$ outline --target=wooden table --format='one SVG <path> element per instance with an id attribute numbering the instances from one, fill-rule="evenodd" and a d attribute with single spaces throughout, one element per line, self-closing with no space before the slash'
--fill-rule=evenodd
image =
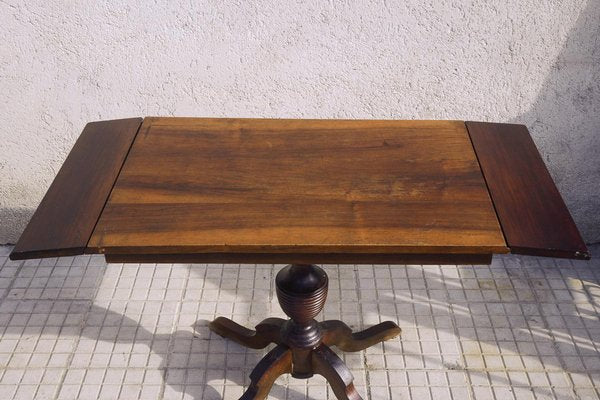
<path id="1" fill-rule="evenodd" d="M 290 263 L 276 275 L 278 302 L 290 319 L 268 318 L 251 331 L 222 316 L 211 323 L 211 330 L 251 348 L 263 348 L 272 343 L 276 344 L 251 373 L 251 384 L 241 399 L 265 399 L 275 379 L 284 372 L 303 379 L 316 373 L 325 376 L 339 399 L 360 399 L 352 383 L 352 374 L 329 346 L 346 351 L 358 351 L 400 334 L 400 327 L 388 321 L 354 334 L 342 321 L 315 322 L 327 296 L 327 274 L 315 264 L 346 263 L 490 264 L 493 254 L 507 252 L 544 256 L 589 259 L 588 251 L 525 126 L 521 125 L 454 121 L 293 120 L 172 118 L 151 117 L 88 123 L 11 254 L 12 260 L 84 254 L 104 254 L 107 262 Z"/>

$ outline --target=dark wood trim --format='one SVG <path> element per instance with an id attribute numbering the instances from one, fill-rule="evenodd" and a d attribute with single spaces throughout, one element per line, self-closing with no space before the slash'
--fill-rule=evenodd
<path id="1" fill-rule="evenodd" d="M 506 241 L 512 253 L 530 255 L 578 259 L 590 259 L 588 250 L 527 129 L 525 125 L 477 122 L 467 121 L 466 125 L 497 213 Z"/>
<path id="2" fill-rule="evenodd" d="M 300 264 L 436 264 L 490 264 L 492 260 L 492 254 L 371 254 L 325 253 L 321 254 L 253 253 L 201 253 L 197 254 L 105 254 L 106 261 L 110 263 L 215 263 Z"/>
<path id="3" fill-rule="evenodd" d="M 87 124 L 64 163 L 10 255 L 11 260 L 77 255 L 83 254 L 97 222 L 143 119 L 139 118 L 92 122 Z"/>

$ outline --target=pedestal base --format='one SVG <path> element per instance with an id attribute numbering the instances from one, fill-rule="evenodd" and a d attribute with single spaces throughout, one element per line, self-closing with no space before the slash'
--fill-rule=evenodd
<path id="1" fill-rule="evenodd" d="M 312 265 L 290 265 L 281 270 L 277 276 L 277 295 L 282 308 L 291 319 L 267 318 L 257 325 L 255 330 L 248 329 L 227 318 L 219 317 L 210 323 L 210 329 L 216 333 L 249 348 L 260 349 L 272 343 L 277 345 L 259 362 L 250 375 L 251 384 L 240 400 L 257 400 L 266 398 L 275 380 L 284 373 L 288 373 L 297 378 L 308 378 L 316 374 L 324 376 L 331 386 L 338 399 L 358 400 L 362 398 L 354 387 L 352 374 L 342 360 L 328 346 L 337 346 L 340 350 L 352 352 L 363 350 L 375 344 L 398 336 L 401 332 L 399 327 L 391 321 L 381 323 L 362 331 L 354 333 L 345 323 L 335 320 L 317 322 L 313 319 L 321 310 L 326 299 L 328 279 L 324 271 L 319 267 Z"/>

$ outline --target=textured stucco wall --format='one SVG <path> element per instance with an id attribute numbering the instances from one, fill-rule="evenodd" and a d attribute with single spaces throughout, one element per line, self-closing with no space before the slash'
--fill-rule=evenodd
<path id="1" fill-rule="evenodd" d="M 26 1 L 1 0 L 0 9 L 0 243 L 14 241 L 47 188 L 86 121 L 148 115 L 341 118 L 456 119 L 522 122 L 528 125 L 578 225 L 588 242 L 600 241 L 600 1 L 442 1 L 438 0 L 380 1 L 233 1 L 84 1 L 62 0 Z"/>

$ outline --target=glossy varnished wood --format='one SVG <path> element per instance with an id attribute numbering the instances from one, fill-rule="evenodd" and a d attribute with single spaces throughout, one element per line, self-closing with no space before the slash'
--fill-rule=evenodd
<path id="1" fill-rule="evenodd" d="M 239 400 L 261 400 L 266 399 L 275 381 L 279 376 L 292 371 L 292 351 L 283 345 L 278 345 L 267 353 L 261 360 L 250 374 L 251 383 Z"/>
<path id="2" fill-rule="evenodd" d="M 81 134 L 20 238 L 10 256 L 13 260 L 83 254 L 98 219 L 142 121 L 141 118 L 126 119 L 88 123 Z"/>
<path id="3" fill-rule="evenodd" d="M 336 320 L 329 320 L 318 323 L 323 334 L 323 343 L 329 346 L 336 346 L 341 350 L 347 352 L 355 352 L 363 350 L 376 344 L 390 339 L 400 335 L 401 331 L 397 324 L 391 321 L 386 321 L 370 327 L 362 331 L 354 332 L 344 322 Z"/>
<path id="4" fill-rule="evenodd" d="M 233 254 L 486 254 L 506 252 L 506 246 L 463 121 L 268 120 L 228 119 L 146 118 L 89 244 L 89 251 L 116 255 L 177 254 L 189 255 L 210 253 L 216 262 Z"/>
<path id="5" fill-rule="evenodd" d="M 353 376 L 343 361 L 326 345 L 321 345 L 312 352 L 312 367 L 315 373 L 323 376 L 328 382 L 338 400 L 362 400 L 353 383 Z"/>
<path id="6" fill-rule="evenodd" d="M 218 317 L 210 323 L 210 329 L 219 335 L 234 341 L 243 346 L 254 349 L 261 349 L 272 343 L 281 344 L 281 332 L 286 320 L 279 318 L 267 318 L 257 325 L 254 330 L 248 329 L 225 317 Z"/>
<path id="7" fill-rule="evenodd" d="M 466 122 L 467 127 L 488 186 L 508 245 L 512 253 L 544 256 L 589 259 L 589 253 L 567 208 L 547 169 L 526 127 L 522 125 L 475 122 Z"/>

